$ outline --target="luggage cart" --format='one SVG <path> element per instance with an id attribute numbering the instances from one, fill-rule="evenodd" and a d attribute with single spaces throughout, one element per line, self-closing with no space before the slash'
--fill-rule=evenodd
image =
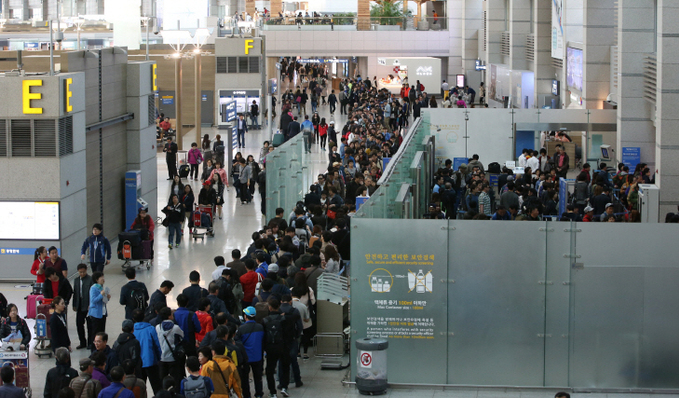
<path id="1" fill-rule="evenodd" d="M 212 206 L 202 205 L 196 205 L 196 210 L 192 213 L 194 230 L 193 230 L 192 236 L 195 242 L 199 237 L 202 241 L 206 234 L 211 237 L 214 237 L 214 233 L 213 224 L 214 220 L 213 213 L 214 215 L 214 210 Z M 209 219 L 209 224 L 206 222 L 207 218 L 203 216 L 207 216 Z M 199 231 L 199 227 L 202 231 L 204 228 L 205 232 Z"/>
<path id="2" fill-rule="evenodd" d="M 139 269 L 144 267 L 148 270 L 150 269 L 153 263 L 152 252 L 153 254 L 152 240 L 131 239 L 135 236 L 130 237 L 128 233 L 121 233 L 118 237 L 119 241 L 117 251 L 119 259 L 124 261 L 121 268 L 124 270 L 130 267 L 134 266 Z M 136 266 L 132 263 L 137 261 L 139 262 Z"/>
<path id="3" fill-rule="evenodd" d="M 37 300 L 35 331 L 36 335 L 36 343 L 34 347 L 34 353 L 40 358 L 47 356 L 48 358 L 52 357 L 51 337 L 51 333 L 48 316 L 50 312 L 49 310 L 45 310 L 47 305 L 51 304 L 52 299 L 46 299 Z"/>
<path id="4" fill-rule="evenodd" d="M 14 384 L 15 386 L 23 389 L 24 395 L 27 398 L 32 398 L 32 390 L 30 386 L 29 359 L 28 346 L 26 350 L 9 351 L 4 350 L 0 351 L 0 366 L 10 366 L 14 368 L 15 372 L 15 377 Z M 0 385 L 4 384 L 0 379 Z"/>

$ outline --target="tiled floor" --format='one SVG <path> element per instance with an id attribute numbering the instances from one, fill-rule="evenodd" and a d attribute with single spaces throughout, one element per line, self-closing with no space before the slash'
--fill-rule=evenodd
<path id="1" fill-rule="evenodd" d="M 216 237 L 194 242 L 184 236 L 181 248 L 170 250 L 166 247 L 167 231 L 161 225 L 156 231 L 156 261 L 152 270 L 139 272 L 137 279 L 145 283 L 152 293 L 164 279 L 171 279 L 177 287 L 168 296 L 168 303 L 175 303 L 175 298 L 188 283 L 188 273 L 192 270 L 199 270 L 205 279 L 214 269 L 213 257 L 220 254 L 229 259 L 230 251 L 235 248 L 245 250 L 250 243 L 250 234 L 263 225 L 264 221 L 259 211 L 261 198 L 257 193 L 252 204 L 243 206 L 235 199 L 233 187 L 225 196 L 224 218 L 215 222 Z M 313 358 L 301 365 L 304 387 L 290 389 L 291 396 L 299 398 L 332 398 L 353 397 L 359 395 L 354 387 L 343 385 L 342 380 L 346 378 L 348 370 L 320 370 L 321 359 Z M 554 391 L 528 391 L 495 389 L 391 388 L 388 396 L 395 398 L 536 398 L 540 396 L 550 398 L 554 396 Z M 112 291 L 112 304 L 108 306 L 109 316 L 107 328 L 111 345 L 119 334 L 124 312 L 123 307 L 117 305 L 120 288 L 126 281 L 120 269 L 120 262 L 116 260 L 107 268 L 106 284 Z M 30 376 L 34 397 L 42 396 L 46 372 L 54 365 L 54 359 L 39 359 L 30 351 Z M 25 315 L 25 297 L 30 289 L 12 284 L 0 284 L 0 289 L 10 301 L 19 305 L 21 314 Z M 164 158 L 160 153 L 158 160 L 159 207 L 165 204 L 169 193 L 169 183 L 166 179 L 167 173 Z M 245 156 L 252 154 L 258 157 L 260 144 L 266 139 L 262 131 L 250 131 L 247 142 L 251 146 L 242 151 Z M 320 154 L 317 145 L 314 150 L 313 173 L 317 172 L 326 167 L 324 154 Z M 74 315 L 69 313 L 69 327 L 71 339 L 77 345 Z M 89 354 L 82 349 L 72 353 L 72 363 L 77 364 L 79 359 Z M 322 117 L 330 118 L 327 106 L 319 108 Z M 336 113 L 333 118 L 340 127 L 345 120 Z M 607 398 L 605 394 L 586 394 L 588 398 Z M 213 137 L 217 133 L 215 129 L 204 129 L 204 133 L 209 133 Z M 195 191 L 200 190 L 199 182 L 190 181 Z M 621 394 L 607 394 L 614 398 L 626 398 Z M 78 263 L 78 259 L 67 259 L 72 266 Z M 585 394 L 576 394 L 573 398 L 585 398 Z M 29 327 L 33 327 L 34 322 L 29 320 Z"/>

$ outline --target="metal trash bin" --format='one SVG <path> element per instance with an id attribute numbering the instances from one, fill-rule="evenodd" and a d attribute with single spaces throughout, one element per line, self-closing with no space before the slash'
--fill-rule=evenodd
<path id="1" fill-rule="evenodd" d="M 360 394 L 367 395 L 379 395 L 386 394 L 388 385 L 387 374 L 387 355 L 388 341 L 385 339 L 362 338 L 355 341 L 357 352 L 357 369 L 355 383 Z"/>

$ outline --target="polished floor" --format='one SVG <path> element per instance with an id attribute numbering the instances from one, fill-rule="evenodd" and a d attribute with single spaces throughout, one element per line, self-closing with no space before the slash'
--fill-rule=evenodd
<path id="1" fill-rule="evenodd" d="M 176 296 L 188 285 L 188 273 L 196 269 L 207 279 L 214 268 L 213 257 L 219 255 L 229 258 L 232 249 L 238 248 L 244 251 L 251 242 L 251 233 L 259 229 L 265 221 L 259 210 L 261 198 L 257 192 L 251 205 L 242 205 L 235 199 L 235 192 L 232 187 L 225 195 L 223 219 L 215 222 L 215 237 L 194 241 L 184 235 L 180 248 L 169 250 L 167 246 L 168 231 L 160 225 L 156 230 L 156 260 L 152 269 L 140 271 L 136 279 L 145 283 L 151 293 L 166 279 L 172 280 L 176 287 L 168 297 L 168 303 L 174 305 Z M 359 395 L 355 388 L 341 383 L 347 376 L 347 371 L 321 370 L 321 358 L 313 357 L 300 365 L 304 387 L 289 389 L 292 397 L 314 398 L 319 397 L 339 398 Z M 389 392 L 390 397 L 429 398 L 528 398 L 553 397 L 555 391 L 545 391 L 506 389 L 410 388 L 393 388 Z M 112 291 L 112 301 L 108 308 L 109 313 L 107 329 L 111 346 L 119 333 L 125 310 L 118 303 L 120 288 L 126 281 L 120 267 L 120 261 L 114 260 L 106 269 L 106 284 Z M 48 370 L 54 366 L 54 359 L 38 359 L 31 350 L 30 357 L 30 375 L 33 397 L 42 396 L 45 377 Z M 21 316 L 25 315 L 25 296 L 30 292 L 27 286 L 11 284 L 0 284 L 0 288 L 9 301 L 19 306 Z M 158 169 L 159 207 L 166 204 L 170 186 L 163 154 L 158 155 Z M 269 138 L 264 130 L 254 130 L 249 133 L 246 141 L 249 146 L 242 150 L 244 156 L 251 154 L 258 158 L 260 144 Z M 325 155 L 316 145 L 313 150 L 312 171 L 316 173 L 326 167 Z M 69 330 L 73 346 L 77 346 L 77 335 L 72 312 L 69 316 Z M 75 350 L 72 355 L 72 363 L 77 364 L 79 359 L 89 354 L 84 350 Z M 327 106 L 319 108 L 321 117 L 331 118 Z M 345 120 L 337 112 L 332 119 L 341 127 Z M 208 133 L 213 137 L 219 132 L 215 129 L 203 129 L 203 133 Z M 199 190 L 200 182 L 189 181 L 195 192 Z M 606 394 L 587 394 L 589 398 L 606 398 Z M 66 259 L 73 268 L 78 263 L 78 259 Z M 607 394 L 612 398 L 626 398 L 624 394 Z M 584 398 L 585 394 L 573 394 L 574 398 Z M 189 144 L 193 135 L 189 133 L 186 138 Z M 35 321 L 29 320 L 29 327 L 33 327 Z M 202 281 L 202 286 L 207 287 L 208 281 Z M 288 88 L 286 83 L 281 88 Z"/>

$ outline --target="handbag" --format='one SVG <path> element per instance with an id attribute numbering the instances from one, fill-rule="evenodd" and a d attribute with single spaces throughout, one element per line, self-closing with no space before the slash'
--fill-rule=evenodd
<path id="1" fill-rule="evenodd" d="M 301 101 L 301 96 L 299 96 L 296 98 L 296 102 L 300 103 Z"/>
<path id="2" fill-rule="evenodd" d="M 162 222 L 162 225 L 165 227 L 169 227 L 169 217 L 165 217 Z"/>
<path id="3" fill-rule="evenodd" d="M 165 334 L 163 334 L 163 336 L 169 347 L 171 351 L 174 360 L 178 362 L 183 362 L 186 358 L 186 353 L 184 348 L 181 344 L 177 346 L 173 349 Z"/>
<path id="4" fill-rule="evenodd" d="M 327 212 L 327 217 L 330 219 L 334 220 L 336 217 L 336 211 L 328 209 Z"/>

